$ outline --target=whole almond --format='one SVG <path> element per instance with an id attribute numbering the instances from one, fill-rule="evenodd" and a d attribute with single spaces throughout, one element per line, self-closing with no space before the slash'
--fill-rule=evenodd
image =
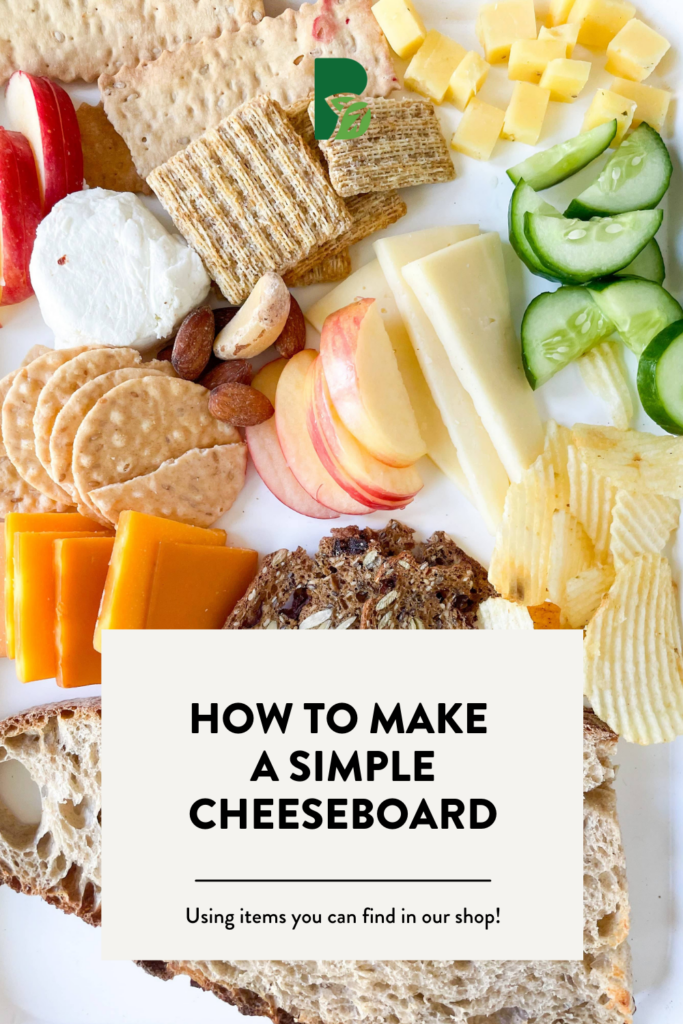
<path id="1" fill-rule="evenodd" d="M 216 418 L 237 427 L 255 426 L 271 418 L 274 414 L 273 406 L 266 396 L 250 386 L 239 383 L 224 383 L 213 389 L 209 397 L 209 411 Z"/>
<path id="2" fill-rule="evenodd" d="M 305 348 L 306 340 L 306 328 L 304 316 L 296 299 L 292 295 L 290 303 L 289 314 L 283 329 L 274 345 L 279 355 L 285 358 L 289 358 Z"/>
<path id="3" fill-rule="evenodd" d="M 220 307 L 213 310 L 215 329 L 215 333 L 216 335 L 231 321 L 238 311 L 240 307 L 236 306 L 233 307 L 229 306 L 227 307 Z"/>
<path id="4" fill-rule="evenodd" d="M 172 364 L 178 376 L 186 380 L 195 381 L 204 371 L 211 356 L 215 332 L 213 312 L 207 305 L 191 312 L 183 321 L 177 334 L 173 345 Z"/>
<path id="5" fill-rule="evenodd" d="M 208 369 L 199 379 L 198 383 L 210 390 L 224 383 L 237 383 L 249 385 L 253 377 L 253 370 L 251 365 L 247 360 L 241 359 L 222 361 Z"/>

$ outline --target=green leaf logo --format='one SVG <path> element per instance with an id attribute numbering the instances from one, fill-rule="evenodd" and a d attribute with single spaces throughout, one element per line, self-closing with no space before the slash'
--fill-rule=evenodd
<path id="1" fill-rule="evenodd" d="M 338 122 L 330 140 L 350 140 L 358 138 L 366 132 L 371 120 L 371 112 L 366 101 L 355 94 L 347 93 L 327 97 L 327 103 L 338 116 Z"/>

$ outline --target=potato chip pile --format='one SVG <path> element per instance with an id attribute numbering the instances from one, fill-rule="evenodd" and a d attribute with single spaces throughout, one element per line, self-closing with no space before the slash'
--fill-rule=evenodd
<path id="1" fill-rule="evenodd" d="M 664 551 L 679 520 L 683 480 L 683 439 L 614 428 L 578 425 L 571 429 L 548 422 L 544 452 L 507 494 L 503 522 L 497 537 L 488 577 L 503 598 L 528 607 L 550 602 L 559 607 L 562 628 L 585 628 L 585 693 L 598 716 L 628 741 L 644 744 L 668 741 L 683 733 L 683 669 L 677 593 Z"/>

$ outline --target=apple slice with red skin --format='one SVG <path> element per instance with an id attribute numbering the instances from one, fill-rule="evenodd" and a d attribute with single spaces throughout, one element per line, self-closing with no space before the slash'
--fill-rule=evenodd
<path id="1" fill-rule="evenodd" d="M 48 214 L 54 205 L 69 193 L 83 190 L 83 160 L 80 131 L 74 106 L 67 92 L 49 79 L 17 71 L 10 78 L 7 88 L 7 105 L 11 126 L 25 135 L 33 151 L 40 185 L 43 215 Z"/>
<path id="2" fill-rule="evenodd" d="M 28 142 L 23 135 L 0 128 L 0 283 L 0 305 L 11 305 L 21 302 L 33 294 L 29 271 L 30 260 L 37 227 L 41 219 L 41 207 L 39 187 L 34 157 Z"/>
<path id="3" fill-rule="evenodd" d="M 245 437 L 252 460 L 259 475 L 266 486 L 285 506 L 303 515 L 318 519 L 339 519 L 339 514 L 315 501 L 299 483 L 286 463 L 278 438 L 274 415 L 265 422 L 245 428 Z M 275 406 L 277 383 L 287 363 L 287 359 L 281 358 L 266 364 L 253 379 L 252 386 L 267 396 Z"/>
<path id="4" fill-rule="evenodd" d="M 326 318 L 322 327 L 320 349 L 326 380 L 335 409 L 346 428 L 370 454 L 383 463 L 395 467 L 409 467 L 425 455 L 427 450 L 388 334 L 376 298 L 362 298 L 336 311 Z"/>
<path id="5" fill-rule="evenodd" d="M 317 351 L 304 349 L 289 359 L 278 381 L 275 405 L 275 418 L 278 437 L 287 464 L 298 481 L 311 497 L 333 511 L 348 515 L 363 515 L 372 511 L 368 506 L 351 498 L 347 492 L 333 479 L 318 457 L 308 432 L 304 399 L 304 385 L 309 366 L 317 358 Z"/>
<path id="6" fill-rule="evenodd" d="M 422 487 L 422 482 L 415 469 L 390 467 L 373 457 L 346 428 L 334 407 L 327 384 L 322 359 L 318 357 L 309 368 L 305 386 L 306 420 L 310 436 L 317 454 L 335 480 L 357 500 L 366 502 L 376 508 L 390 510 L 406 507 Z"/>

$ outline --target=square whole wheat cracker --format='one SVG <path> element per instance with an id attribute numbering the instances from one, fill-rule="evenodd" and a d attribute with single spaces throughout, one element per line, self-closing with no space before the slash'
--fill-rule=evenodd
<path id="1" fill-rule="evenodd" d="M 152 62 L 123 67 L 115 74 L 102 75 L 99 82 L 106 114 L 129 147 L 138 172 L 144 177 L 207 130 L 214 127 L 243 103 L 265 93 L 285 106 L 310 95 L 314 86 L 314 61 L 316 57 L 350 57 L 362 64 L 368 73 L 367 95 L 385 95 L 399 86 L 388 45 L 371 10 L 371 0 L 320 0 L 315 4 L 304 4 L 298 12 L 289 8 L 276 18 L 264 18 L 259 24 L 251 25 L 165 53 Z"/>
<path id="2" fill-rule="evenodd" d="M 68 82 L 78 79 L 93 81 L 103 73 L 115 74 L 123 66 L 153 60 L 165 52 L 226 31 L 233 32 L 245 24 L 255 24 L 264 17 L 263 0 L 67 0 L 0 0 L 0 81 L 6 81 L 15 69 Z"/>
<path id="3" fill-rule="evenodd" d="M 367 101 L 372 113 L 371 123 L 363 136 L 350 140 L 320 140 L 320 147 L 327 161 L 330 179 L 336 192 L 343 197 L 423 184 L 449 181 L 455 178 L 455 170 L 433 106 L 424 100 L 372 98 Z"/>
<path id="4" fill-rule="evenodd" d="M 298 265 L 323 243 L 337 238 L 352 227 L 352 218 L 343 202 L 332 189 L 321 166 L 292 127 L 279 105 L 263 95 L 249 102 L 153 172 L 147 179 L 179 230 L 201 257 L 226 299 L 238 305 L 246 299 L 260 277 L 268 270 L 283 273 Z"/>
<path id="5" fill-rule="evenodd" d="M 284 275 L 284 280 L 288 287 L 303 287 L 316 284 L 340 281 L 349 276 L 352 268 L 349 250 L 347 248 L 336 254 L 328 257 L 301 272 L 296 268 Z"/>
<path id="6" fill-rule="evenodd" d="M 101 104 L 93 106 L 83 102 L 77 109 L 76 114 L 80 130 L 84 168 L 84 179 L 90 188 L 102 188 L 113 191 L 151 194 L 151 190 L 143 178 L 138 175 L 126 144 L 108 119 Z"/>

